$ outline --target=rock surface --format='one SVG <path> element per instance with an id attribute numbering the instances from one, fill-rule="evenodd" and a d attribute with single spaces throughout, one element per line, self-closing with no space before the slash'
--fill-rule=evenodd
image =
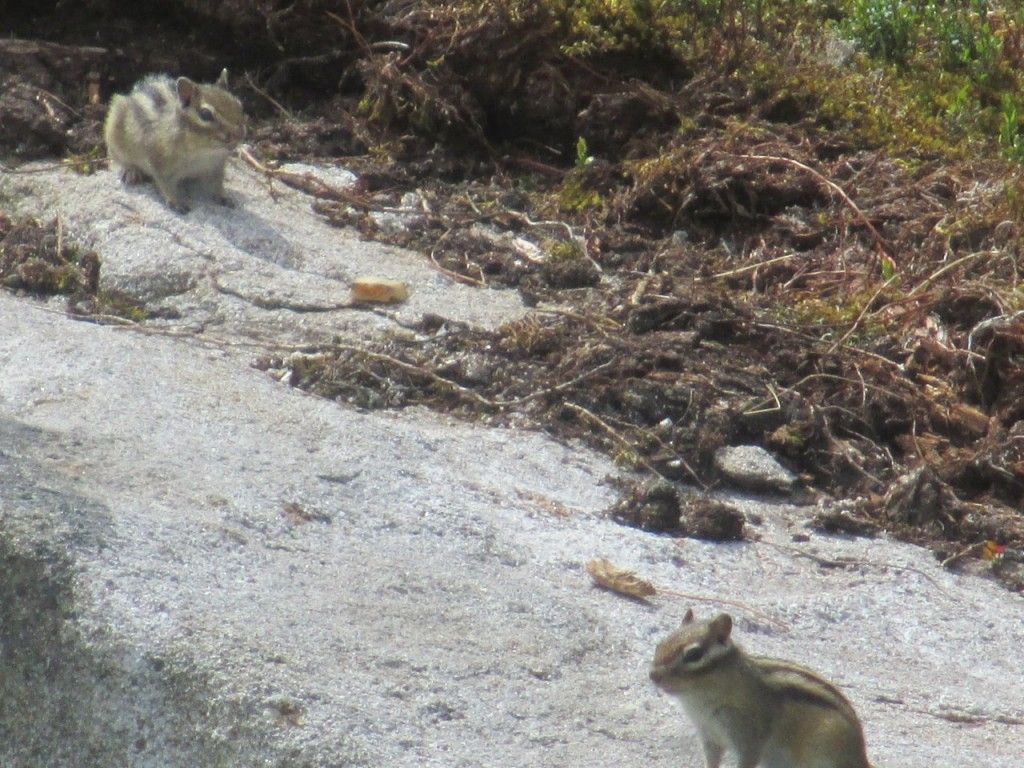
<path id="1" fill-rule="evenodd" d="M 0 194 L 39 216 L 60 214 L 68 235 L 100 251 L 106 281 L 180 314 L 138 329 L 79 322 L 64 315 L 58 302 L 0 296 L 0 766 L 93 766 L 641 766 L 665 768 L 699 764 L 699 748 L 676 703 L 656 694 L 645 673 L 655 644 L 696 601 L 668 591 L 732 601 L 739 641 L 752 650 L 801 661 L 837 681 L 864 719 L 872 759 L 880 766 L 1018 768 L 1024 749 L 1024 601 L 987 580 L 945 572 L 921 549 L 888 541 L 819 536 L 794 544 L 793 533 L 804 532 L 802 509 L 728 497 L 754 521 L 761 541 L 724 544 L 667 538 L 616 525 L 601 514 L 615 495 L 602 481 L 615 467 L 589 451 L 555 444 L 540 434 L 478 428 L 424 411 L 364 414 L 290 390 L 249 366 L 258 349 L 339 335 L 381 332 L 427 311 L 468 322 L 494 324 L 524 312 L 513 295 L 453 286 L 414 255 L 357 241 L 318 222 L 300 196 L 288 192 L 275 204 L 252 179 L 232 185 L 241 210 L 199 209 L 182 218 L 167 211 L 149 190 L 121 190 L 106 173 L 84 178 L 51 172 L 2 180 Z M 415 292 L 396 317 L 327 306 L 344 298 L 347 278 L 368 272 L 410 282 Z M 592 588 L 583 564 L 599 556 L 652 581 L 662 592 L 644 605 Z"/>
<path id="2" fill-rule="evenodd" d="M 96 250 L 102 258 L 101 289 L 121 292 L 143 302 L 164 321 L 151 321 L 150 327 L 171 328 L 234 340 L 245 338 L 268 344 L 312 344 L 325 342 L 334 336 L 396 330 L 428 313 L 488 328 L 522 316 L 526 310 L 513 292 L 483 291 L 450 281 L 419 255 L 338 232 L 310 211 L 310 198 L 275 182 L 272 192 L 263 179 L 235 162 L 229 169 L 228 191 L 237 208 L 201 204 L 182 216 L 168 210 L 151 184 L 123 187 L 108 170 L 80 177 L 41 164 L 23 167 L 17 175 L 0 175 L 0 201 L 7 209 L 47 219 L 57 216 L 82 246 Z M 365 275 L 407 283 L 412 296 L 395 307 L 351 306 L 350 282 Z"/>
<path id="3" fill-rule="evenodd" d="M 726 446 L 718 450 L 715 455 L 716 468 L 731 482 L 744 489 L 759 491 L 789 492 L 797 479 L 794 474 L 781 465 L 768 451 L 758 445 L 743 445 L 741 446 Z"/>

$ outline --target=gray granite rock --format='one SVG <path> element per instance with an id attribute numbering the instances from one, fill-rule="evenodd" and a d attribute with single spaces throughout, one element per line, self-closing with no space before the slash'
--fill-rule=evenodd
<path id="1" fill-rule="evenodd" d="M 796 481 L 796 476 L 784 467 L 764 448 L 754 445 L 742 446 L 728 446 L 718 449 L 715 454 L 715 466 L 724 477 L 740 488 L 757 491 L 789 492 Z"/>

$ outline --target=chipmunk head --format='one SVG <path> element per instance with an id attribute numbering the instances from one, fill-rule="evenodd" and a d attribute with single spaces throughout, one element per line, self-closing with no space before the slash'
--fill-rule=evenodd
<path id="1" fill-rule="evenodd" d="M 228 148 L 234 148 L 245 136 L 245 117 L 241 103 L 228 89 L 228 71 L 224 69 L 215 84 L 199 84 L 186 77 L 180 77 L 174 82 L 183 118 L 196 134 L 205 137 L 210 143 L 223 145 Z"/>
<path id="2" fill-rule="evenodd" d="M 673 692 L 684 689 L 695 679 L 708 672 L 736 654 L 736 647 L 731 641 L 732 617 L 724 613 L 705 621 L 695 621 L 692 610 L 688 610 L 681 626 L 658 645 L 650 672 L 650 679 L 663 690 Z"/>

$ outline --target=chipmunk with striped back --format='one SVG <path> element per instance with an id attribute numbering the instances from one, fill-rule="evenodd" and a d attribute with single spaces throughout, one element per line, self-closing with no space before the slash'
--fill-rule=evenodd
<path id="1" fill-rule="evenodd" d="M 245 135 L 245 117 L 241 103 L 228 89 L 228 74 L 226 68 L 214 84 L 199 84 L 186 77 L 171 78 L 165 75 L 150 75 L 139 81 L 128 95 L 115 95 L 111 100 L 104 127 L 104 133 L 111 165 L 121 170 L 122 181 L 130 184 L 151 178 L 170 207 L 179 212 L 188 211 L 187 194 L 194 187 L 224 205 L 234 205 L 224 192 L 224 177 L 227 158 Z"/>
<path id="2" fill-rule="evenodd" d="M 691 609 L 680 627 L 657 646 L 649 677 L 662 690 L 677 697 L 698 729 L 707 768 L 719 768 L 727 750 L 737 753 L 737 768 L 869 768 L 862 726 L 851 704 L 834 685 L 806 668 L 786 661 L 747 654 L 731 640 L 732 618 L 723 613 L 710 620 L 695 622 Z"/>

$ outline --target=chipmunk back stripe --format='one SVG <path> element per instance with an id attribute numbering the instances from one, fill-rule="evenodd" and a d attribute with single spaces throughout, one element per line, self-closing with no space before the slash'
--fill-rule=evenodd
<path id="1" fill-rule="evenodd" d="M 854 718 L 855 714 L 851 704 L 836 687 L 811 671 L 783 661 L 766 657 L 752 657 L 753 662 L 763 673 L 767 682 L 781 694 L 789 698 L 824 707 L 839 709 Z"/>
<path id="2" fill-rule="evenodd" d="M 166 88 L 160 86 L 163 85 L 151 79 L 141 82 L 138 89 L 139 94 L 147 97 L 151 102 L 155 113 L 159 113 L 164 109 L 168 102 L 165 92 Z"/>
<path id="3" fill-rule="evenodd" d="M 128 97 L 128 103 L 131 114 L 137 126 L 142 130 L 148 130 L 155 120 L 156 116 L 147 110 L 142 100 L 138 98 Z"/>

